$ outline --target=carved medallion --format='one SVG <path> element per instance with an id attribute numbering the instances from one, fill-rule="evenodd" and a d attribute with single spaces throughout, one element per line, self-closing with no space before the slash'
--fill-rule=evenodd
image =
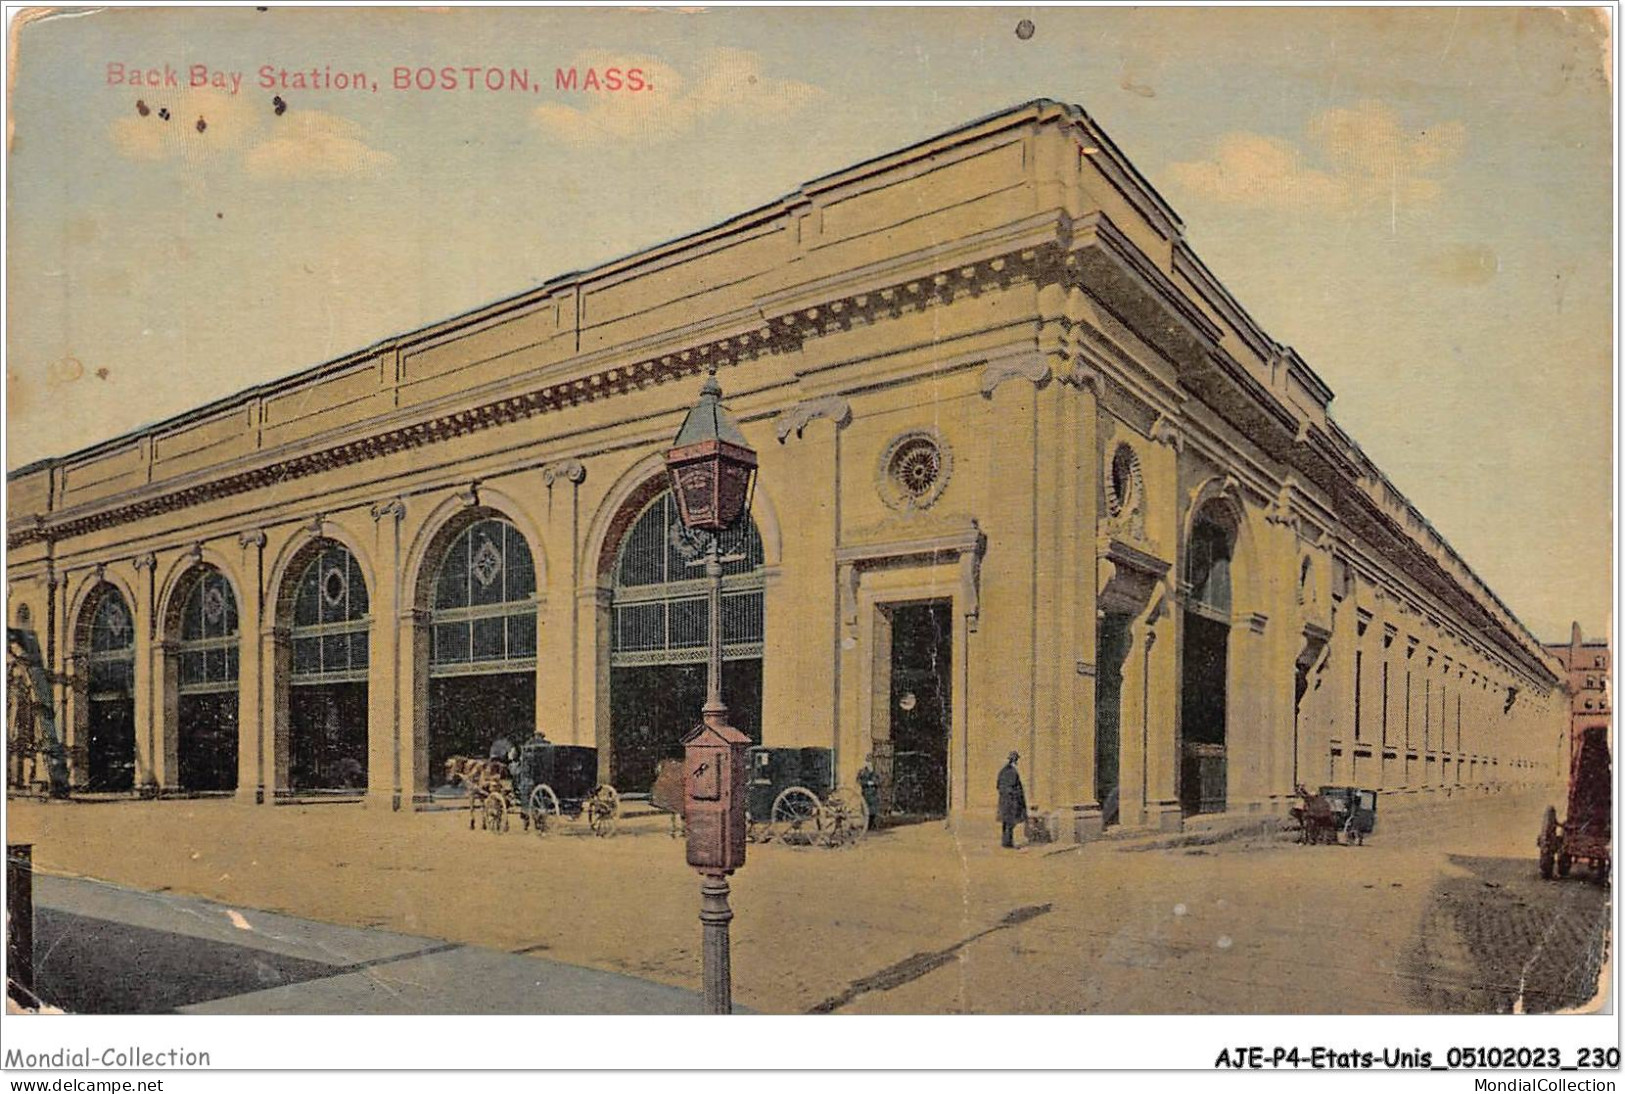
<path id="1" fill-rule="evenodd" d="M 884 452 L 881 460 L 879 488 L 883 499 L 892 508 L 906 511 L 926 508 L 935 502 L 945 488 L 951 472 L 952 462 L 950 451 L 937 434 L 930 431 L 912 431 L 895 438 Z"/>

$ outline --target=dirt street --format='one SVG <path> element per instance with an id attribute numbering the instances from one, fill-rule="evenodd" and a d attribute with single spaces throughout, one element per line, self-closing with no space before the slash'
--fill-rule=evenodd
<path id="1" fill-rule="evenodd" d="M 1541 882 L 1533 842 L 1549 793 L 1504 793 L 1421 805 L 1385 799 L 1378 830 L 1365 847 L 1298 846 L 1285 834 L 1262 831 L 1212 842 L 1142 838 L 1002 853 L 993 824 L 953 834 L 939 824 L 890 830 L 842 851 L 757 845 L 733 882 L 735 999 L 756 1011 L 868 1013 L 1268 1013 L 1538 1012 L 1586 1005 L 1608 956 L 1609 890 L 1583 877 Z M 629 820 L 615 839 L 597 840 L 581 825 L 551 836 L 470 832 L 461 812 L 424 815 L 381 825 L 357 803 L 246 809 L 225 800 L 10 805 L 9 840 L 34 843 L 38 868 L 354 926 L 369 926 L 536 955 L 689 988 L 699 987 L 698 881 L 660 818 Z"/>

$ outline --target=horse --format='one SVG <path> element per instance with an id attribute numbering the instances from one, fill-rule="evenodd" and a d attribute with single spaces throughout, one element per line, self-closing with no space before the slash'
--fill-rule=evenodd
<path id="1" fill-rule="evenodd" d="M 505 792 L 511 790 L 511 777 L 507 765 L 499 760 L 460 756 L 451 756 L 445 762 L 446 782 L 450 785 L 465 784 L 469 791 L 469 826 L 471 830 L 475 827 L 476 817 L 482 812 L 487 798 L 494 792 Z"/>
<path id="2" fill-rule="evenodd" d="M 1299 842 L 1310 844 L 1328 842 L 1337 843 L 1337 832 L 1335 814 L 1331 801 L 1321 794 L 1313 794 L 1300 784 L 1295 789 L 1295 793 L 1303 800 L 1303 806 L 1292 808 L 1291 815 L 1300 823 Z"/>
<path id="3" fill-rule="evenodd" d="M 670 758 L 662 760 L 657 764 L 649 801 L 655 808 L 671 814 L 671 836 L 675 839 L 683 835 L 685 820 L 684 760 Z"/>

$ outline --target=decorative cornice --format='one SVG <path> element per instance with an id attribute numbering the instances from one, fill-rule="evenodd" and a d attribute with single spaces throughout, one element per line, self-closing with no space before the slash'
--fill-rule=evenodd
<path id="1" fill-rule="evenodd" d="M 580 459 L 569 458 L 545 465 L 542 469 L 542 476 L 545 485 L 550 488 L 561 478 L 570 483 L 579 486 L 586 478 L 586 468 Z"/>
<path id="2" fill-rule="evenodd" d="M 784 444 L 791 432 L 801 439 L 807 426 L 814 420 L 829 419 L 838 431 L 851 423 L 852 411 L 850 402 L 845 396 L 833 395 L 801 401 L 778 415 L 775 422 L 775 433 L 779 443 Z"/>

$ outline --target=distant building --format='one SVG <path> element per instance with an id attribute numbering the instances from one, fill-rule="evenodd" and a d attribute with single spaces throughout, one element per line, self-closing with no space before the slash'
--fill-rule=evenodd
<path id="1" fill-rule="evenodd" d="M 77 790 L 234 793 L 248 805 L 315 793 L 360 795 L 378 812 L 409 811 L 443 781 L 447 761 L 540 726 L 554 743 L 597 746 L 600 778 L 637 793 L 695 720 L 704 690 L 706 588 L 686 561 L 662 458 L 712 365 L 761 464 L 751 527 L 723 576 L 724 690 L 735 724 L 766 745 L 822 749 L 845 788 L 872 756 L 881 802 L 914 818 L 990 813 L 1005 755 L 1019 749 L 1028 799 L 1060 834 L 1087 836 L 1110 824 L 1177 827 L 1193 813 L 1283 811 L 1299 782 L 1421 793 L 1542 778 L 1569 706 L 1554 659 L 1331 416 L 1331 390 L 1297 353 L 1265 332 L 1197 257 L 1175 212 L 1082 109 L 1038 100 L 827 176 L 715 227 L 543 285 L 9 476 L 7 622 L 39 636 Z"/>
<path id="2" fill-rule="evenodd" d="M 1611 727 L 1611 701 L 1610 697 L 1611 651 L 1607 639 L 1584 640 L 1579 622 L 1572 624 L 1570 640 L 1567 644 L 1549 644 L 1545 647 L 1561 662 L 1566 672 L 1566 682 L 1570 700 L 1570 722 L 1568 735 L 1559 739 L 1558 748 L 1565 771 L 1571 742 L 1580 738 L 1589 730 L 1600 728 L 1606 737 Z"/>

